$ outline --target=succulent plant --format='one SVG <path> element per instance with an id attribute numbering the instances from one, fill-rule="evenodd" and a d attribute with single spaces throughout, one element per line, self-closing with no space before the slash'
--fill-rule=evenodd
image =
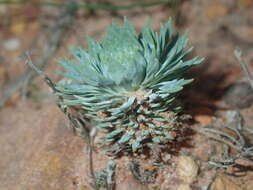
<path id="1" fill-rule="evenodd" d="M 92 39 L 88 39 L 88 51 L 81 48 L 76 48 L 72 50 L 73 59 L 62 59 L 58 62 L 63 66 L 66 71 L 62 73 L 70 82 L 60 83 L 56 83 L 57 95 L 61 96 L 63 105 L 79 107 L 82 111 L 83 117 L 96 122 L 98 129 L 104 131 L 103 136 L 103 142 L 111 145 L 116 152 L 120 151 L 121 147 L 131 147 L 130 151 L 135 152 L 142 149 L 148 143 L 163 144 L 174 141 L 180 126 L 177 125 L 177 113 L 181 110 L 176 101 L 176 97 L 186 84 L 192 82 L 192 79 L 186 79 L 182 78 L 182 74 L 191 67 L 202 62 L 203 58 L 186 59 L 192 48 L 187 49 L 187 34 L 181 35 L 173 33 L 171 20 L 160 27 L 160 33 L 154 32 L 149 22 L 138 35 L 130 23 L 125 17 L 123 27 L 114 22 L 108 29 L 107 36 L 100 44 Z"/>

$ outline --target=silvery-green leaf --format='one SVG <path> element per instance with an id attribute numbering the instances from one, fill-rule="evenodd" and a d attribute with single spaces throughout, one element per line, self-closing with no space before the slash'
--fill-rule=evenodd
<path id="1" fill-rule="evenodd" d="M 123 129 L 119 128 L 120 129 L 117 129 L 107 134 L 106 133 L 106 138 L 109 139 L 113 138 L 123 132 Z"/>
<path id="2" fill-rule="evenodd" d="M 155 137 L 151 139 L 153 140 L 152 141 L 157 144 L 161 143 L 161 141 L 159 137 Z"/>

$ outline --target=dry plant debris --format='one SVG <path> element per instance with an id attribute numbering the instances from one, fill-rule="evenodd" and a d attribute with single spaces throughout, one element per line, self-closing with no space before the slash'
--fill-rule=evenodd
<path id="1" fill-rule="evenodd" d="M 229 122 L 227 126 L 219 127 L 207 126 L 200 129 L 200 132 L 208 137 L 221 143 L 224 144 L 224 150 L 222 154 L 220 159 L 214 156 L 210 159 L 209 164 L 217 168 L 227 168 L 233 166 L 237 164 L 236 161 L 239 159 L 246 159 L 250 161 L 253 161 L 253 147 L 252 142 L 249 141 L 246 137 L 247 134 L 253 136 L 253 130 L 250 129 L 244 126 L 243 127 L 243 123 L 241 115 L 237 112 L 236 112 L 230 111 L 232 112 L 228 112 L 229 114 L 230 119 L 236 121 L 237 125 L 235 128 L 228 125 L 232 124 L 230 123 Z M 232 149 L 237 152 L 235 153 L 231 153 L 231 149 Z"/>

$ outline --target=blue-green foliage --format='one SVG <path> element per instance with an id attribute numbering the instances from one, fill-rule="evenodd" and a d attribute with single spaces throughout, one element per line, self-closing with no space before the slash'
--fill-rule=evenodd
<path id="1" fill-rule="evenodd" d="M 97 122 L 100 128 L 109 132 L 105 136 L 105 141 L 117 144 L 127 144 L 131 145 L 133 152 L 143 147 L 142 141 L 149 138 L 156 143 L 162 143 L 173 139 L 169 133 L 169 129 L 168 122 L 161 113 L 167 111 L 176 111 L 180 108 L 175 107 L 174 101 L 179 91 L 183 90 L 183 86 L 191 82 L 193 80 L 182 78 L 182 74 L 191 67 L 202 62 L 202 58 L 195 58 L 187 60 L 187 56 L 191 49 L 187 49 L 187 33 L 181 36 L 178 34 L 173 34 L 171 21 L 160 27 L 160 33 L 154 32 L 150 23 L 146 25 L 138 36 L 129 21 L 125 18 L 123 27 L 113 22 L 109 28 L 105 39 L 100 44 L 92 39 L 88 39 L 89 45 L 89 49 L 76 48 L 72 52 L 74 60 L 63 59 L 58 62 L 67 70 L 62 74 L 72 82 L 67 84 L 58 83 L 56 86 L 59 95 L 63 97 L 63 103 L 68 106 L 79 106 L 86 111 L 85 116 L 89 117 Z M 104 113 L 103 118 L 97 113 Z M 159 126 L 153 121 L 160 121 Z"/>

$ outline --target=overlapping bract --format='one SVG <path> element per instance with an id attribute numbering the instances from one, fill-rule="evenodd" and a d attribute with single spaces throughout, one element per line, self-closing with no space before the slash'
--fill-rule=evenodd
<path id="1" fill-rule="evenodd" d="M 62 74 L 72 82 L 68 83 L 58 83 L 56 86 L 59 95 L 63 97 L 63 104 L 69 106 L 78 106 L 85 111 L 85 116 L 97 122 L 97 126 L 101 129 L 107 131 L 104 141 L 113 144 L 119 152 L 121 147 L 126 145 L 131 147 L 134 152 L 142 148 L 149 141 L 156 143 L 164 143 L 174 140 L 175 136 L 172 132 L 177 130 L 173 117 L 169 113 L 175 113 L 180 109 L 175 103 L 175 98 L 185 85 L 193 80 L 187 80 L 182 78 L 182 74 L 189 68 L 202 62 L 202 58 L 196 58 L 188 60 L 185 58 L 192 49 L 187 49 L 187 34 L 183 35 L 173 34 L 171 21 L 160 27 L 160 33 L 154 32 L 150 24 L 146 25 L 138 35 L 127 19 L 124 19 L 124 25 L 121 26 L 113 22 L 111 27 L 109 27 L 106 38 L 100 43 L 89 38 L 89 49 L 85 50 L 81 48 L 74 49 L 72 52 L 74 60 L 63 59 L 59 61 L 66 71 Z"/>

